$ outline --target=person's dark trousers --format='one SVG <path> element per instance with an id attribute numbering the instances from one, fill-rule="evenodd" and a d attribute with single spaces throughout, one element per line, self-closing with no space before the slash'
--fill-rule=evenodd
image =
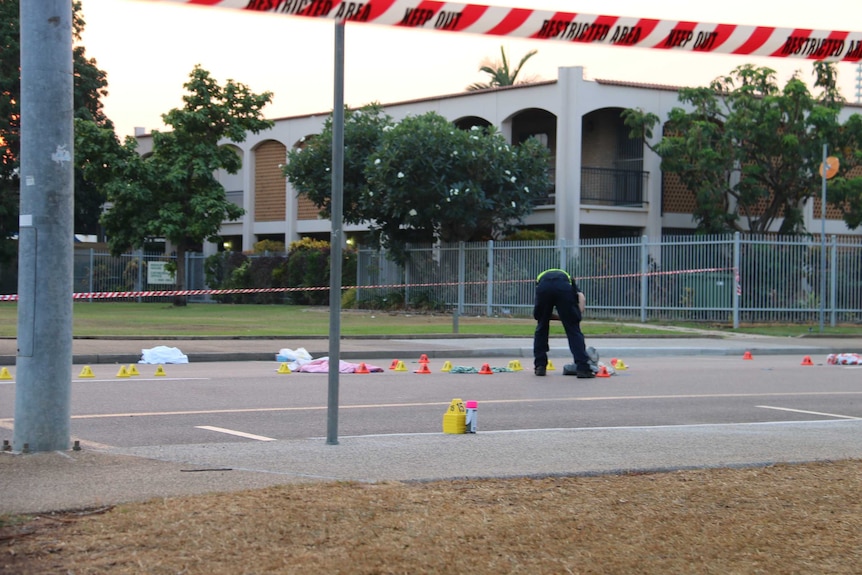
<path id="1" fill-rule="evenodd" d="M 581 314 L 578 308 L 577 296 L 568 277 L 561 273 L 550 272 L 544 275 L 536 287 L 534 314 L 537 323 L 534 336 L 534 367 L 546 367 L 548 362 L 549 340 L 549 329 L 551 317 L 555 308 L 566 333 L 569 347 L 578 371 L 590 371 L 589 359 L 586 354 L 584 336 L 580 329 Z"/>

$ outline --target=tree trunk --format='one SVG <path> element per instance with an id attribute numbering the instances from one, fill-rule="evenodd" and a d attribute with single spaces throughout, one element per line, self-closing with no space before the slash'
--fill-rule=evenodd
<path id="1" fill-rule="evenodd" d="M 185 290 L 186 280 L 185 276 L 186 260 L 186 248 L 182 245 L 178 245 L 176 249 L 176 290 L 181 291 Z M 174 295 L 173 304 L 176 307 L 183 307 L 187 305 L 187 298 L 183 295 Z"/>

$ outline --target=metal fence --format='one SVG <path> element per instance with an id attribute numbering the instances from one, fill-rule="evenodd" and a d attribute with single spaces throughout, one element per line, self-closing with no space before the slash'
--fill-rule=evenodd
<path id="1" fill-rule="evenodd" d="M 73 277 L 73 288 L 75 293 L 128 292 L 141 292 L 177 289 L 168 274 L 154 273 L 156 266 L 150 265 L 155 262 L 164 263 L 175 261 L 175 257 L 157 253 L 136 252 L 115 256 L 106 251 L 89 248 L 74 250 Z M 186 277 L 186 289 L 205 289 L 204 258 L 201 253 L 188 253 L 186 259 L 185 267 Z M 138 296 L 133 299 L 139 302 L 164 301 L 164 297 L 152 296 Z M 189 296 L 189 301 L 210 301 L 209 295 Z"/>
<path id="2" fill-rule="evenodd" d="M 755 322 L 862 323 L 862 238 L 830 236 L 824 243 L 817 238 L 736 234 L 709 236 L 667 236 L 654 241 L 646 237 L 585 240 L 576 245 L 570 242 L 492 242 L 411 246 L 409 264 L 400 267 L 373 249 L 359 251 L 357 278 L 357 301 L 456 311 L 461 315 L 528 316 L 532 313 L 535 276 L 549 266 L 570 270 L 588 297 L 589 317 L 603 319 L 700 321 L 735 325 Z"/>
<path id="3" fill-rule="evenodd" d="M 647 237 L 538 242 L 491 242 L 411 246 L 409 264 L 401 267 L 387 258 L 384 251 L 359 249 L 355 287 L 356 299 L 360 307 L 417 309 L 480 316 L 531 316 L 534 296 L 534 279 L 544 268 L 559 267 L 572 272 L 588 299 L 588 317 L 596 319 L 698 321 L 737 326 L 741 323 L 795 322 L 813 324 L 822 321 L 830 325 L 862 323 L 862 237 L 828 237 L 825 242 L 814 236 L 775 237 L 743 234 L 707 236 L 666 236 L 653 241 Z M 150 273 L 153 263 L 171 261 L 171 256 L 138 252 L 115 257 L 102 249 L 76 249 L 74 259 L 74 291 L 79 294 L 102 292 L 141 292 L 175 289 L 163 277 Z M 206 290 L 203 254 L 190 253 L 186 263 L 186 289 Z M 161 296 L 133 296 L 134 301 L 165 301 Z M 189 297 L 196 302 L 214 301 L 208 294 Z"/>

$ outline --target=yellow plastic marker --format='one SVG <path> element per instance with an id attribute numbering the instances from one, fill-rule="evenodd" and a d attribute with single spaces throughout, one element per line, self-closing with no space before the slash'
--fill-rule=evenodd
<path id="1" fill-rule="evenodd" d="M 464 403 L 459 397 L 451 400 L 449 407 L 443 417 L 443 433 L 448 434 L 466 434 L 466 411 Z"/>

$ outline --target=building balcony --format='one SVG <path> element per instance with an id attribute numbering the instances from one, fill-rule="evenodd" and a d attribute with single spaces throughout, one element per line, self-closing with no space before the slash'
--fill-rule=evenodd
<path id="1" fill-rule="evenodd" d="M 593 205 L 627 207 L 644 207 L 646 202 L 645 195 L 647 188 L 649 172 L 606 168 L 583 167 L 581 171 L 581 188 L 580 201 L 582 205 Z"/>

